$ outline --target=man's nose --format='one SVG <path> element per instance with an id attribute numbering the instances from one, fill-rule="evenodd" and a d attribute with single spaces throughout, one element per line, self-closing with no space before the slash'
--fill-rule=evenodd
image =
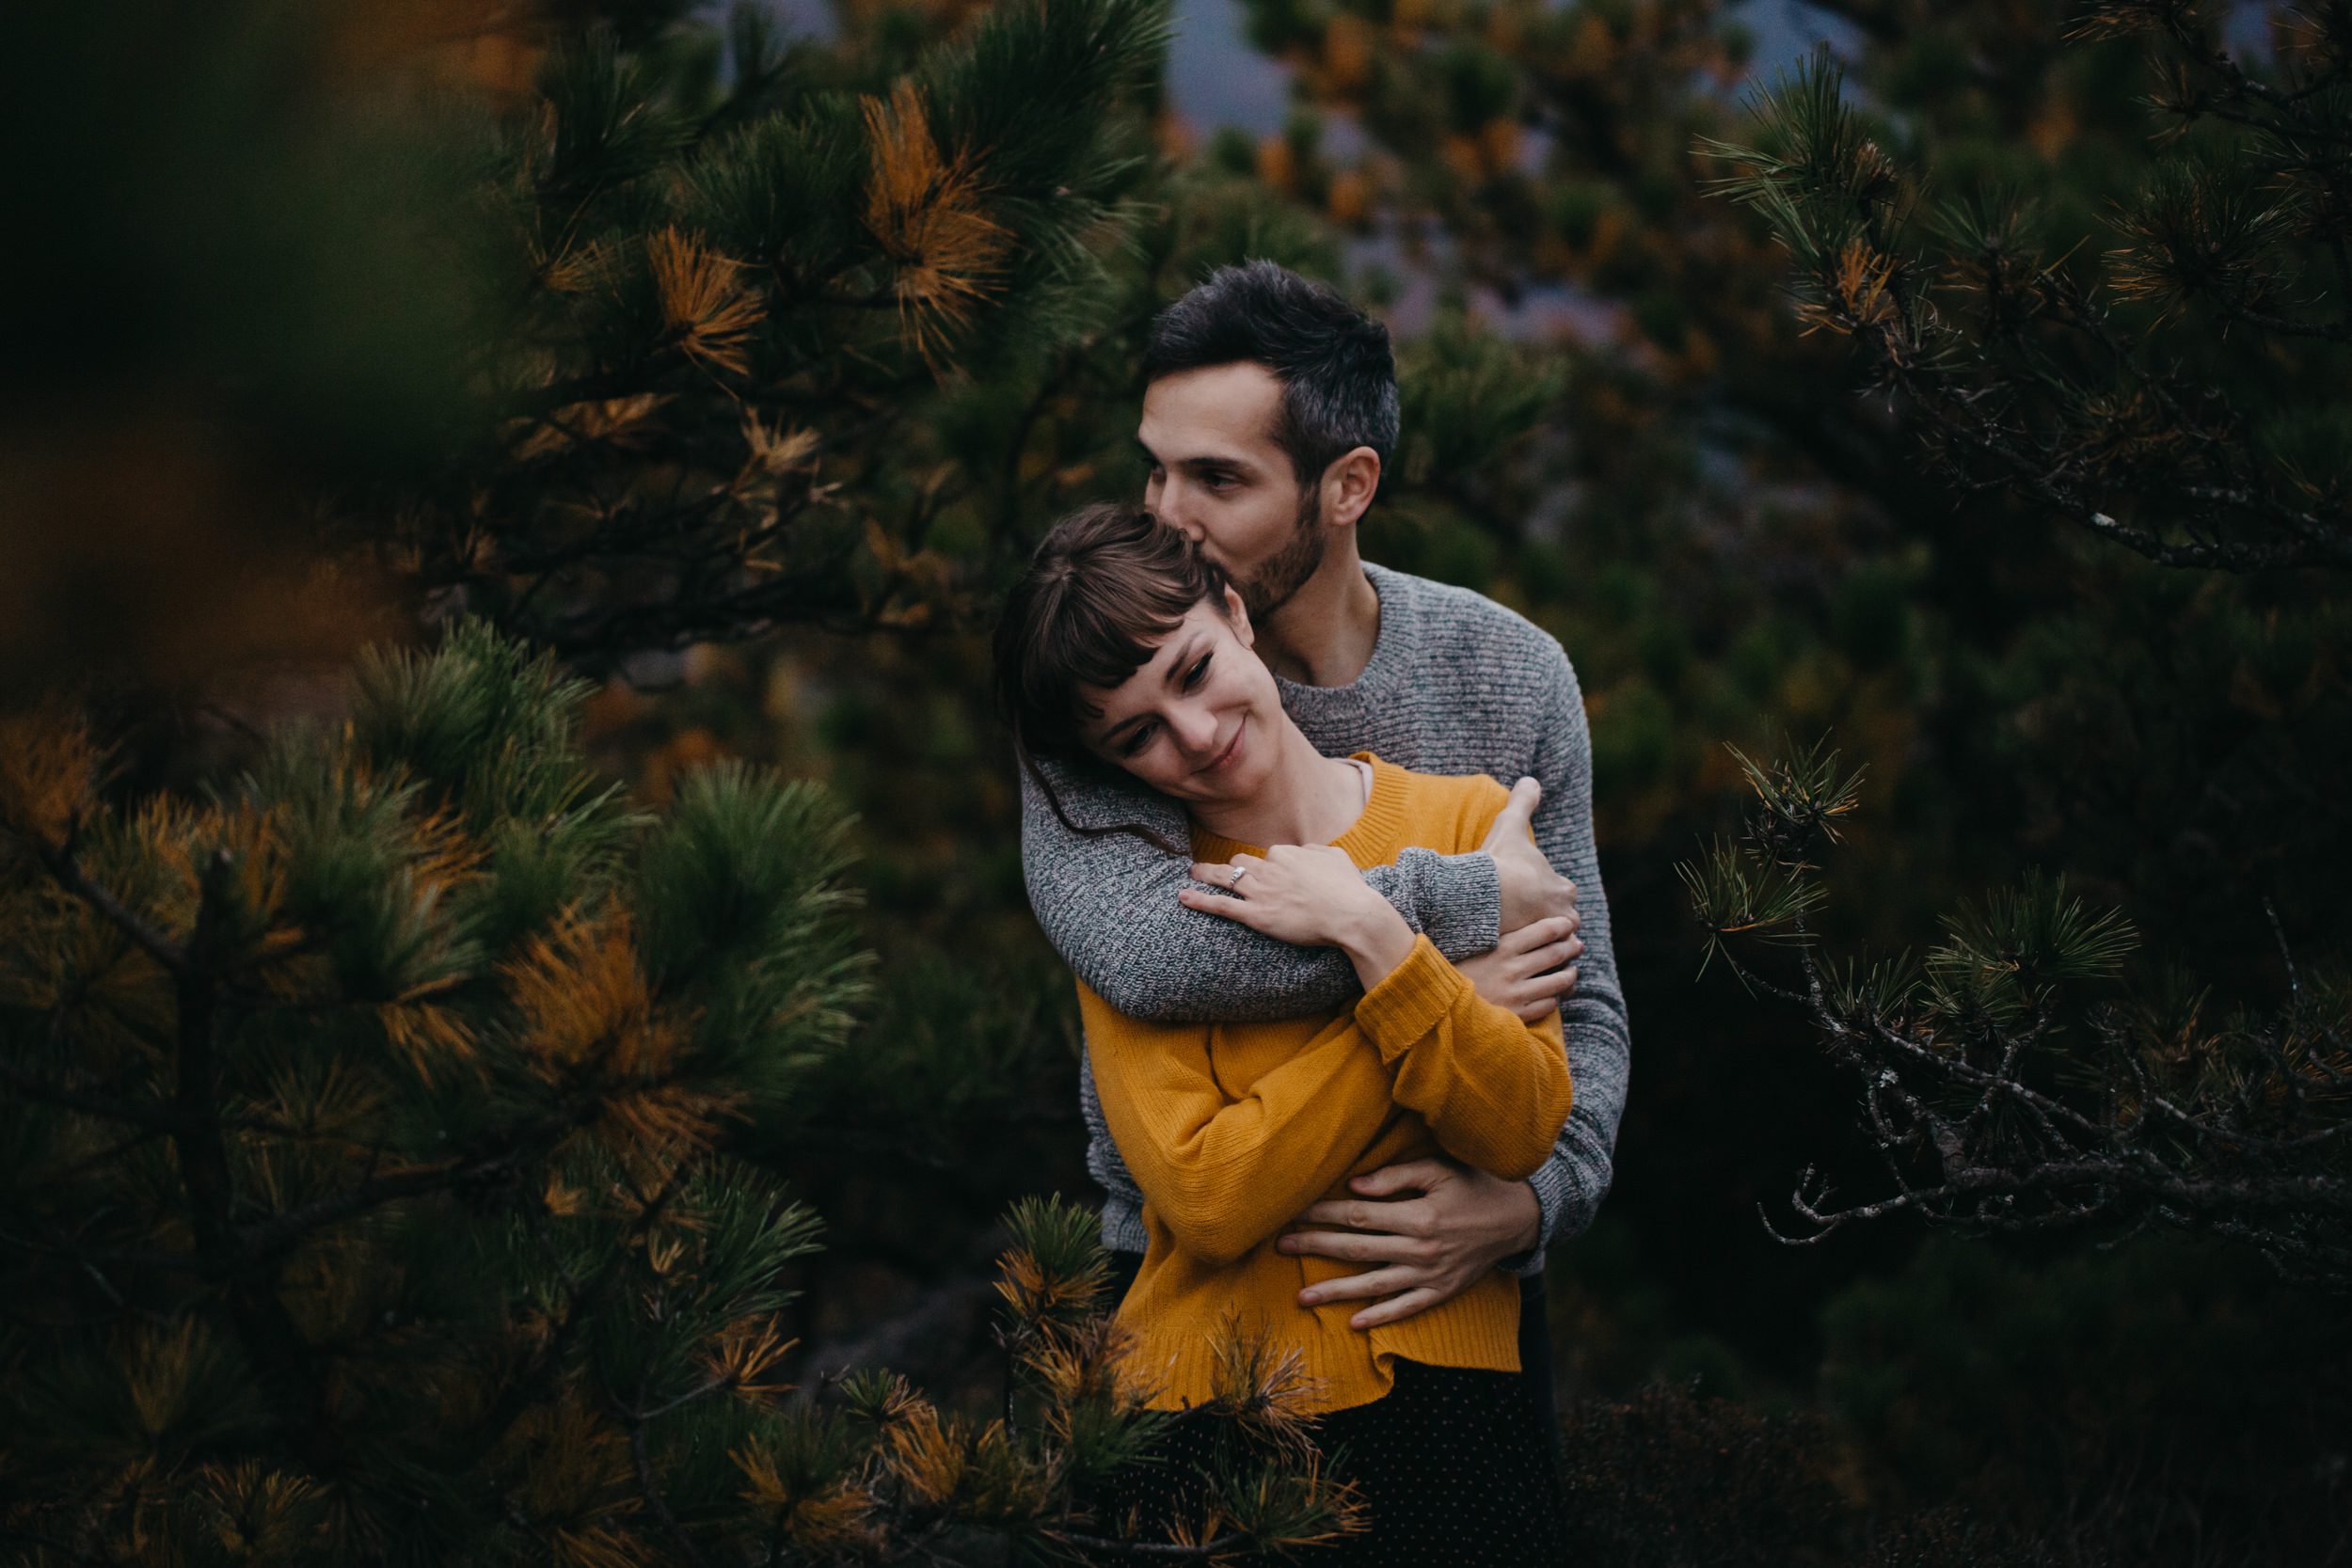
<path id="1" fill-rule="evenodd" d="M 1202 543 L 1206 532 L 1191 516 L 1188 501 L 1180 486 L 1165 483 L 1159 485 L 1155 504 L 1147 499 L 1147 504 L 1152 504 L 1155 514 L 1160 520 L 1183 532 L 1196 545 Z"/>

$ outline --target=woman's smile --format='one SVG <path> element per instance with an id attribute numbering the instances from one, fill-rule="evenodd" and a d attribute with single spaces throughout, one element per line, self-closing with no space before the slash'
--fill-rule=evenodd
<path id="1" fill-rule="evenodd" d="M 1214 760 L 1198 770 L 1205 774 L 1228 770 L 1241 755 L 1243 736 L 1248 721 L 1246 712 L 1237 725 L 1232 739 Z"/>

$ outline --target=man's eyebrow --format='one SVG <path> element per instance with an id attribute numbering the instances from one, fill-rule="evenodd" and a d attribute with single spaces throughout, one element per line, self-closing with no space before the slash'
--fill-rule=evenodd
<path id="1" fill-rule="evenodd" d="M 1210 453 L 1180 458 L 1172 466 L 1196 473 L 1210 472 L 1229 472 L 1245 475 L 1256 473 L 1256 467 L 1245 458 Z M 1140 453 L 1153 465 L 1166 466 L 1158 454 L 1137 436 L 1136 445 Z"/>
<path id="2" fill-rule="evenodd" d="M 1199 651 L 1200 639 L 1197 633 L 1181 655 L 1170 661 L 1163 678 L 1163 685 L 1174 684 L 1182 673 L 1195 662 L 1195 654 Z M 1136 714 L 1104 731 L 1100 738 L 1104 742 L 1137 723 L 1151 717 L 1151 714 Z"/>

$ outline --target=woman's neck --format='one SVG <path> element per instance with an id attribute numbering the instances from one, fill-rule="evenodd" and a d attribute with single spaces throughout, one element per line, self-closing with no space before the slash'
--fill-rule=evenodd
<path id="1" fill-rule="evenodd" d="M 1361 816 L 1365 802 L 1360 772 L 1350 761 L 1320 754 L 1285 714 L 1275 740 L 1275 763 L 1248 800 L 1191 803 L 1191 816 L 1200 826 L 1223 838 L 1258 846 L 1328 844 L 1345 832 Z"/>

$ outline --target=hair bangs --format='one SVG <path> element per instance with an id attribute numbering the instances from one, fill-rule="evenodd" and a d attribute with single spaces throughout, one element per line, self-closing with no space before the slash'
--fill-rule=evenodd
<path id="1" fill-rule="evenodd" d="M 1036 755 L 1083 756 L 1082 725 L 1103 711 L 1085 692 L 1116 689 L 1150 661 L 1155 645 L 1178 627 L 1195 604 L 1221 602 L 1225 578 L 1186 537 L 1140 507 L 1104 502 L 1073 513 L 1051 529 L 1009 599 L 996 633 L 995 658 L 1000 702 L 1023 749 Z"/>

